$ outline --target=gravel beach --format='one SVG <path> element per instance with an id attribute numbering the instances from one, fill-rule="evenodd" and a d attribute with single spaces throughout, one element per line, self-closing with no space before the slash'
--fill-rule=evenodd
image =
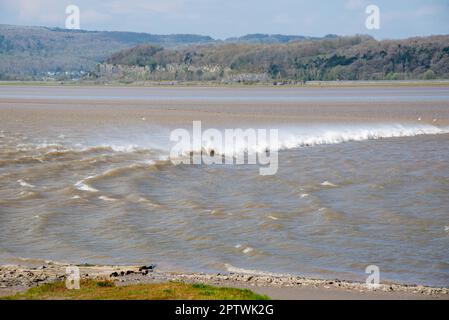
<path id="1" fill-rule="evenodd" d="M 369 289 L 366 284 L 341 280 L 321 280 L 295 276 L 283 275 L 278 276 L 236 273 L 227 273 L 219 274 L 164 272 L 158 271 L 156 265 L 138 266 L 104 266 L 78 265 L 82 279 L 104 279 L 113 280 L 117 285 L 122 286 L 134 284 L 161 283 L 169 281 L 175 281 L 187 283 L 201 283 L 224 287 L 248 288 L 257 293 L 267 295 L 274 299 L 292 300 L 301 299 L 350 299 L 354 300 L 373 299 L 428 299 L 449 300 L 449 288 L 437 288 L 424 286 L 406 285 L 388 283 L 382 284 L 376 289 Z M 65 281 L 67 268 L 75 265 L 47 261 L 39 265 L 34 264 L 22 265 L 8 265 L 0 266 L 0 297 L 22 292 L 32 287 L 56 281 Z"/>

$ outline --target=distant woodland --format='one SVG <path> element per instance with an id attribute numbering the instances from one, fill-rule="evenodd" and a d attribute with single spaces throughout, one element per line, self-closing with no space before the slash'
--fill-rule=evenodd
<path id="1" fill-rule="evenodd" d="M 313 38 L 298 36 L 268 35 L 258 34 L 218 41 L 206 36 L 190 35 L 172 35 L 166 36 L 118 32 L 73 31 L 33 27 L 22 27 L 0 26 L 0 79 L 60 79 L 131 82 L 138 81 L 208 81 L 245 83 L 264 82 L 296 82 L 338 80 L 372 80 L 449 79 L 449 35 L 380 41 L 368 36 L 341 37 L 330 35 L 323 38 Z"/>
<path id="2" fill-rule="evenodd" d="M 129 81 L 138 80 L 150 80 L 211 81 L 216 80 L 234 82 L 289 81 L 364 80 L 436 79 L 449 77 L 449 36 L 440 36 L 402 40 L 377 41 L 370 37 L 360 36 L 313 40 L 303 40 L 280 44 L 229 43 L 216 45 L 204 45 L 174 49 L 165 49 L 159 46 L 149 45 L 142 45 L 115 53 L 97 68 L 95 76 Z"/>
<path id="3" fill-rule="evenodd" d="M 0 80 L 27 80 L 76 79 L 81 77 L 94 68 L 99 63 L 108 58 L 112 53 L 144 43 L 153 43 L 166 47 L 213 42 L 212 38 L 206 36 L 188 35 L 156 35 L 143 33 L 123 32 L 103 32 L 40 27 L 28 27 L 4 25 L 0 25 Z"/>

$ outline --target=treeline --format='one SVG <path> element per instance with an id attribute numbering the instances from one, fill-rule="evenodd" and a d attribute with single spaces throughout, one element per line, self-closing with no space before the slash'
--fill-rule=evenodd
<path id="1" fill-rule="evenodd" d="M 152 43 L 168 47 L 206 43 L 210 43 L 215 40 L 207 36 L 182 34 L 164 35 L 159 35 L 143 33 L 71 30 L 56 28 L 0 25 L 0 80 L 43 80 L 57 77 L 58 79 L 71 78 L 73 74 L 82 74 L 93 69 L 98 63 L 104 60 L 113 53 L 124 48 L 129 48 L 144 43 Z"/>
<path id="2" fill-rule="evenodd" d="M 208 36 L 189 34 L 181 34 L 161 35 L 144 33 L 128 32 L 72 30 L 57 28 L 0 25 L 0 80 L 55 80 L 76 79 L 94 68 L 97 64 L 106 59 L 113 53 L 126 48 L 131 48 L 137 45 L 149 43 L 167 48 L 176 48 L 201 44 L 238 43 L 264 43 L 279 44 L 294 41 L 321 39 L 308 37 L 291 35 L 278 35 L 254 34 L 236 38 L 231 38 L 223 41 L 214 39 Z M 336 37 L 330 35 L 326 37 Z"/>
<path id="3" fill-rule="evenodd" d="M 449 78 L 449 35 L 397 40 L 378 41 L 368 36 L 339 37 L 335 35 L 328 35 L 323 38 L 286 35 L 253 34 L 221 41 L 207 36 L 183 34 L 166 35 L 126 32 L 104 32 L 38 27 L 0 25 L 0 80 L 77 80 L 90 79 L 101 81 L 117 80 L 126 82 L 151 80 L 245 82 L 260 82 L 275 81 L 300 82 L 314 80 L 380 80 Z"/>
<path id="4" fill-rule="evenodd" d="M 137 81 L 154 80 L 207 81 L 255 82 L 272 81 L 293 81 L 300 82 L 316 80 L 320 81 L 331 80 L 393 80 L 449 78 L 449 36 L 420 37 L 401 40 L 392 40 L 378 41 L 369 36 L 333 37 L 273 44 L 233 43 L 199 45 L 177 48 L 166 48 L 149 44 L 123 50 L 112 55 L 102 64 L 98 65 L 95 71 L 90 74 L 90 78 L 96 78 L 102 80 Z"/>

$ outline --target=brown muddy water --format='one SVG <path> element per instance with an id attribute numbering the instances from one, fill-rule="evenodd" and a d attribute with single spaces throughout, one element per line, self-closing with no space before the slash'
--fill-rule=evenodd
<path id="1" fill-rule="evenodd" d="M 366 266 L 374 264 L 380 267 L 381 280 L 449 287 L 449 87 L 401 88 L 272 89 L 268 88 L 176 88 L 38 87 L 2 86 L 0 91 L 0 264 L 13 263 L 19 258 L 47 259 L 77 263 L 130 264 L 157 263 L 163 269 L 213 272 L 249 270 L 364 281 Z M 258 165 L 173 165 L 167 158 L 173 144 L 168 137 L 174 128 L 192 129 L 192 120 L 201 120 L 204 128 L 279 128 L 280 147 L 278 172 L 272 176 L 260 176 Z"/>

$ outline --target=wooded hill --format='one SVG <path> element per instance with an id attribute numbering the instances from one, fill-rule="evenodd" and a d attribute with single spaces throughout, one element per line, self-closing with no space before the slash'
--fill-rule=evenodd
<path id="1" fill-rule="evenodd" d="M 335 35 L 328 35 L 322 38 L 287 35 L 254 34 L 222 41 L 206 36 L 181 34 L 169 35 L 158 35 L 143 33 L 71 30 L 53 28 L 0 25 L 0 80 L 73 80 L 120 81 L 124 82 L 141 81 L 208 81 L 231 82 L 266 82 L 275 81 L 298 82 L 314 80 L 380 80 L 449 78 L 449 35 L 395 40 L 378 41 L 368 36 L 339 37 Z"/>
<path id="2" fill-rule="evenodd" d="M 142 45 L 115 53 L 102 64 L 98 66 L 96 72 L 91 76 L 112 80 L 134 81 L 147 80 L 213 81 L 247 82 L 278 81 L 345 80 L 384 80 L 449 78 L 449 35 L 393 40 L 378 41 L 368 36 L 338 37 L 330 37 L 323 39 L 305 40 L 274 44 L 232 43 L 209 45 L 199 45 L 173 49 L 150 45 Z"/>
<path id="3" fill-rule="evenodd" d="M 71 30 L 55 28 L 0 25 L 0 80 L 23 80 L 40 79 L 46 76 L 54 76 L 58 75 L 63 78 L 66 73 L 69 77 L 74 76 L 81 76 L 85 72 L 92 70 L 96 65 L 118 50 L 135 46 L 144 43 L 152 43 L 168 47 L 213 42 L 213 38 L 206 36 L 177 34 L 173 35 L 158 35 L 142 33 Z"/>
<path id="4" fill-rule="evenodd" d="M 302 36 L 255 34 L 224 40 L 217 40 L 207 36 L 186 34 L 159 35 L 145 33 L 123 32 L 71 30 L 56 28 L 19 26 L 5 25 L 0 25 L 0 80 L 24 80 L 69 79 L 81 78 L 98 64 L 106 59 L 113 53 L 126 48 L 131 48 L 140 44 L 153 44 L 168 48 L 176 48 L 184 46 L 203 44 L 232 43 L 284 43 L 301 40 L 320 39 Z"/>

